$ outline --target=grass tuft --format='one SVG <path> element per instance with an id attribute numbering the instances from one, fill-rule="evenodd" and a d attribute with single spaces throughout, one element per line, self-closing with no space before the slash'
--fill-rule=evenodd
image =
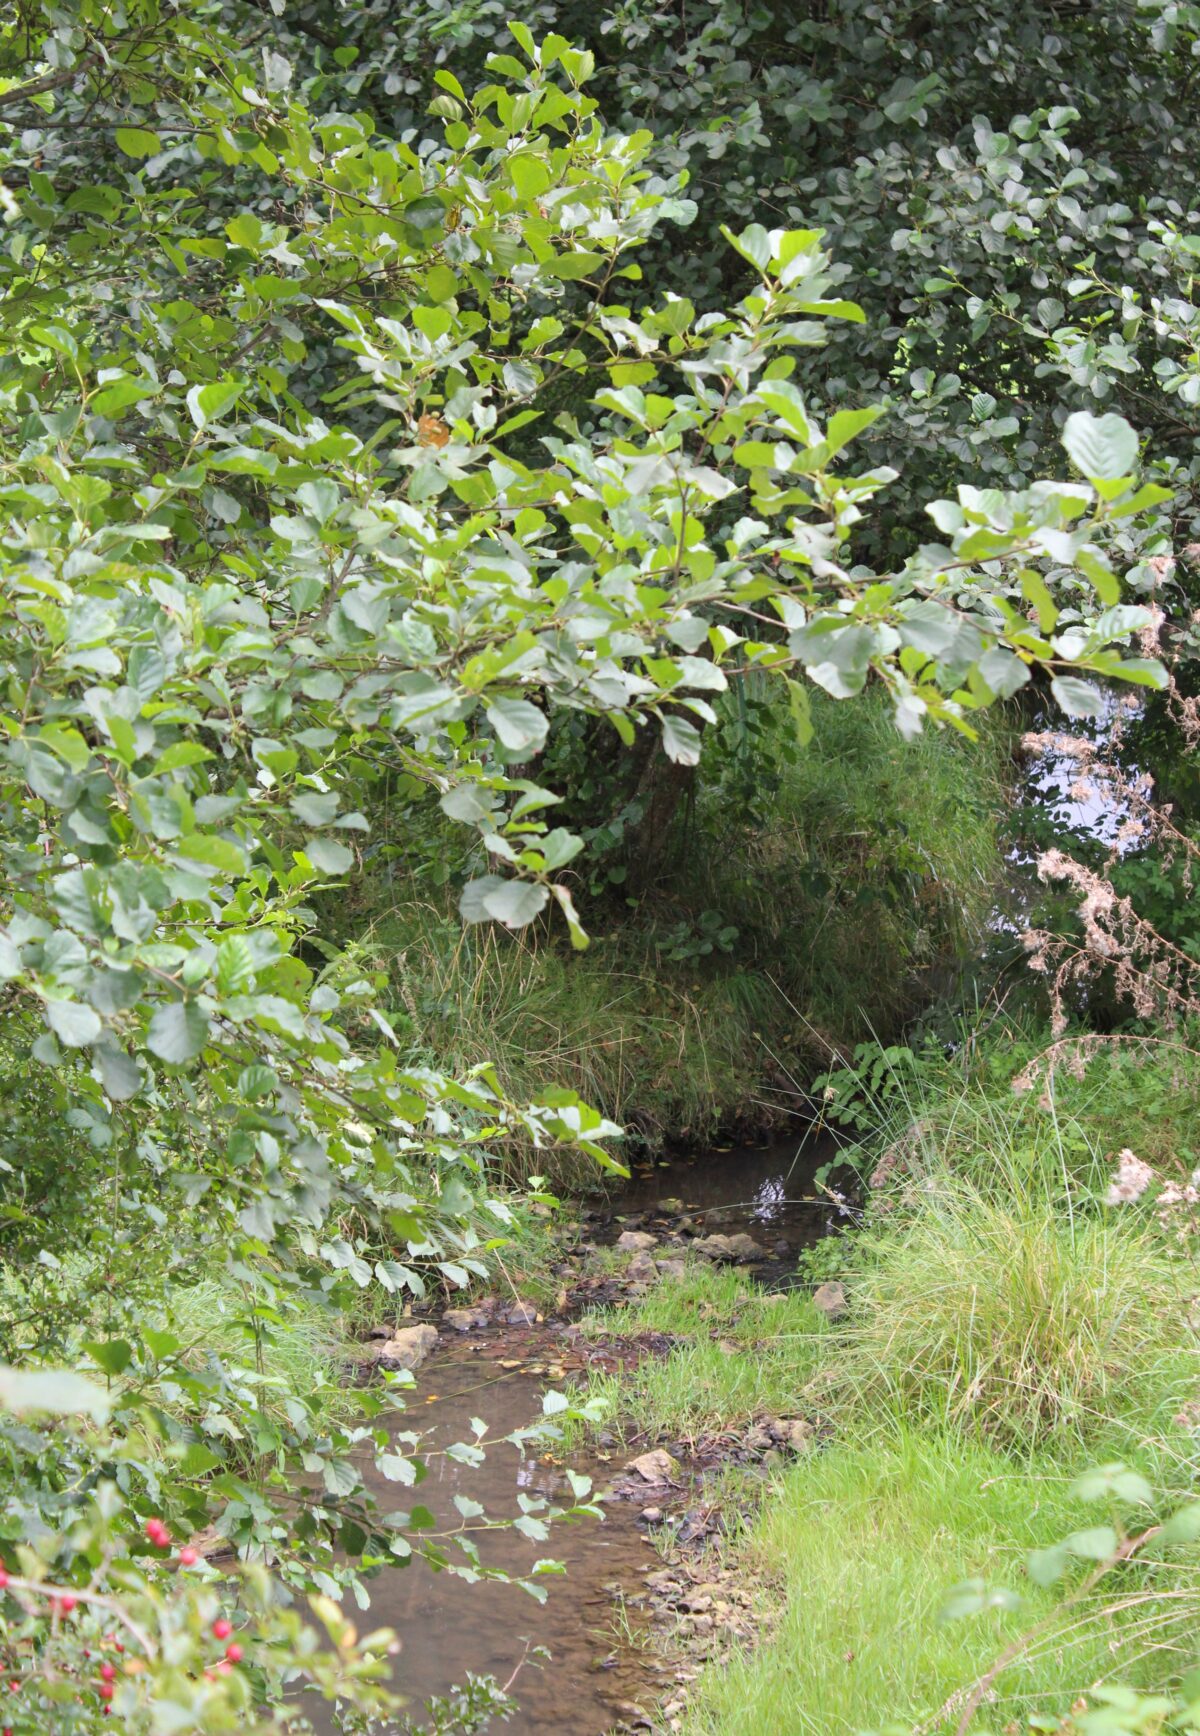
<path id="1" fill-rule="evenodd" d="M 962 1177 L 942 1176 L 901 1228 L 859 1238 L 849 1276 L 854 1319 L 828 1372 L 825 1398 L 835 1411 L 884 1410 L 936 1429 L 961 1428 L 1001 1445 L 1027 1450 L 1068 1435 L 1086 1443 L 1122 1429 L 1144 1430 L 1200 1388 L 1200 1344 L 1189 1316 L 1187 1272 L 1175 1258 L 1154 1246 L 1133 1226 L 1109 1219 L 1071 1218 L 1053 1202 L 1036 1196 L 991 1198 Z"/>

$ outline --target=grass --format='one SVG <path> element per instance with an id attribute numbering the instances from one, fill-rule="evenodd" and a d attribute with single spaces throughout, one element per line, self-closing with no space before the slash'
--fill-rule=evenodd
<path id="1" fill-rule="evenodd" d="M 1054 1201 L 1026 1196 L 990 1197 L 961 1177 L 943 1177 L 899 1226 L 859 1239 L 848 1277 L 853 1316 L 825 1385 L 825 1403 L 838 1415 L 884 1410 L 925 1427 L 961 1429 L 1022 1451 L 1068 1435 L 1081 1443 L 1154 1429 L 1200 1387 L 1200 1344 L 1189 1316 L 1191 1269 L 1116 1218 L 1069 1217 Z"/>
<path id="2" fill-rule="evenodd" d="M 1104 1204 L 1114 1150 L 1130 1143 L 1170 1176 L 1187 1172 L 1200 1065 L 1188 1049 L 1100 1053 L 1081 1079 L 1062 1073 L 1052 1094 L 1013 1094 L 1011 1079 L 1033 1052 L 1028 1037 L 994 1027 L 987 1043 L 965 1042 L 950 1059 L 922 1060 L 880 1107 L 884 1124 L 864 1163 L 885 1170 L 865 1228 L 815 1250 L 805 1277 L 838 1273 L 851 1299 L 848 1317 L 829 1328 L 803 1292 L 766 1296 L 736 1272 L 702 1269 L 584 1322 L 590 1332 L 670 1334 L 672 1350 L 593 1384 L 641 1435 L 667 1440 L 734 1427 L 762 1411 L 820 1419 L 819 1447 L 775 1469 L 748 1539 L 738 1539 L 747 1581 L 771 1592 L 773 1635 L 754 1651 L 700 1677 L 685 1723 L 685 1736 L 849 1736 L 868 1730 L 954 1736 L 966 1695 L 1011 1641 L 1027 1636 L 969 1726 L 971 1733 L 1050 1728 L 1079 1695 L 1110 1684 L 1160 1690 L 1193 1667 L 1200 1614 L 1200 1545 L 1121 1567 L 1075 1604 L 1085 1562 L 1047 1589 L 1028 1577 L 1026 1555 L 1109 1519 L 1109 1508 L 1083 1503 L 1071 1485 L 1089 1466 L 1122 1461 L 1148 1477 L 1160 1516 L 1194 1497 L 1200 1465 L 1200 1433 L 1179 1415 L 1200 1398 L 1200 1346 L 1192 1313 L 1197 1277 L 1187 1247 L 1161 1232 L 1150 1209 Z M 1018 1592 L 1021 1606 L 939 1622 L 951 1588 L 974 1580 Z"/>
<path id="3" fill-rule="evenodd" d="M 623 1376 L 596 1376 L 588 1390 L 606 1398 L 609 1413 L 632 1432 L 691 1440 L 705 1432 L 734 1427 L 761 1412 L 797 1416 L 805 1389 L 822 1365 L 830 1328 L 805 1295 L 766 1295 L 738 1272 L 697 1264 L 684 1279 L 657 1284 L 631 1308 L 602 1310 L 583 1319 L 582 1330 L 593 1336 L 663 1333 L 679 1341 L 668 1357 L 648 1357 Z"/>
<path id="4" fill-rule="evenodd" d="M 870 692 L 851 706 L 816 698 L 816 740 L 802 751 L 776 715 L 752 754 L 732 717 L 712 735 L 693 800 L 678 820 L 667 887 L 645 894 L 633 907 L 618 893 L 575 892 L 593 941 L 585 953 L 572 953 L 556 929 L 531 928 L 514 937 L 493 926 L 464 929 L 455 910 L 456 881 L 479 869 L 462 857 L 462 834 L 448 832 L 442 854 L 446 882 L 435 886 L 403 844 L 407 827 L 429 827 L 424 810 L 383 811 L 370 871 L 328 908 L 327 937 L 349 945 L 356 963 L 383 979 L 402 1044 L 412 1059 L 457 1072 L 489 1057 L 511 1096 L 528 1100 L 550 1084 L 574 1089 L 647 1145 L 703 1141 L 720 1127 L 764 1130 L 795 1110 L 811 1077 L 839 1049 L 874 1030 L 890 1030 L 928 998 L 930 982 L 985 922 L 1001 863 L 996 826 L 1003 807 L 1005 741 L 999 730 L 974 746 L 931 732 L 907 744 L 895 733 L 882 696 Z M 545 1160 L 515 1145 L 507 1158 L 526 1174 Z M 763 787 L 773 792 L 764 818 L 745 794 Z M 550 1180 L 578 1184 L 586 1175 L 570 1167 Z M 710 947 L 715 930 L 734 937 Z"/>
<path id="5" fill-rule="evenodd" d="M 993 1663 L 1008 1642 L 1054 1612 L 1056 1596 L 1033 1585 L 1022 1572 L 1022 1556 L 1094 1521 L 1095 1512 L 1070 1499 L 1070 1477 L 1055 1463 L 1024 1463 L 959 1435 L 900 1428 L 860 1446 L 842 1445 L 808 1457 L 781 1478 L 756 1530 L 750 1574 L 781 1587 L 778 1629 L 765 1646 L 701 1677 L 684 1730 L 691 1736 L 844 1736 L 885 1725 L 932 1736 L 956 1729 L 958 1713 L 938 1714 Z M 1200 1575 L 1192 1568 L 1172 1576 L 1135 1568 L 1121 1580 L 1122 1595 L 1133 1603 L 1123 1616 L 1110 1606 L 1118 1600 L 1093 1596 L 1084 1611 L 1068 1612 L 997 1680 L 997 1698 L 971 1729 L 999 1731 L 1020 1715 L 1061 1713 L 1078 1693 L 1102 1682 L 1162 1681 L 1166 1663 L 1184 1669 L 1194 1660 L 1194 1625 L 1200 1613 Z M 950 1589 L 973 1578 L 1019 1591 L 1022 1607 L 938 1622 Z"/>

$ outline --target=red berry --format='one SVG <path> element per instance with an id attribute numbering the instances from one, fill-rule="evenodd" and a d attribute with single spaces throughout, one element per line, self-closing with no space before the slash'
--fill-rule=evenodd
<path id="1" fill-rule="evenodd" d="M 145 1535 L 154 1546 L 164 1549 L 170 1545 L 171 1540 L 169 1531 L 161 1519 L 157 1518 L 152 1518 L 145 1523 Z"/>
<path id="2" fill-rule="evenodd" d="M 0 1589 L 5 1588 L 8 1584 L 9 1580 L 9 1576 L 6 1570 L 0 1567 Z"/>
<path id="3" fill-rule="evenodd" d="M 226 1676 L 230 1674 L 233 1667 L 229 1660 L 223 1658 L 217 1662 L 215 1667 L 218 1673 Z"/>
<path id="4" fill-rule="evenodd" d="M 100 1667 L 100 1675 L 103 1681 L 110 1682 L 114 1680 L 116 1676 L 116 1671 L 115 1666 L 107 1662 Z"/>
<path id="5" fill-rule="evenodd" d="M 113 1698 L 115 1690 L 111 1684 L 107 1682 L 101 1682 L 98 1686 L 97 1691 L 100 1697 L 104 1701 L 109 1701 Z"/>
<path id="6" fill-rule="evenodd" d="M 229 1638 L 233 1631 L 232 1623 L 224 1618 L 220 1618 L 213 1623 L 212 1632 L 215 1638 L 219 1640 L 224 1640 Z"/>
<path id="7" fill-rule="evenodd" d="M 55 1595 L 55 1601 L 63 1613 L 69 1613 L 76 1607 L 78 1600 L 74 1594 L 68 1592 Z"/>
<path id="8" fill-rule="evenodd" d="M 20 1681 L 16 1679 L 11 1679 L 8 1684 L 10 1692 L 15 1693 L 19 1692 L 21 1687 Z"/>
<path id="9" fill-rule="evenodd" d="M 242 1647 L 236 1643 L 231 1643 L 226 1649 L 225 1656 L 230 1662 L 235 1664 L 241 1661 L 244 1655 Z"/>
<path id="10" fill-rule="evenodd" d="M 195 1565 L 199 1558 L 199 1553 L 194 1547 L 186 1546 L 180 1550 L 178 1558 L 181 1566 L 188 1567 Z"/>

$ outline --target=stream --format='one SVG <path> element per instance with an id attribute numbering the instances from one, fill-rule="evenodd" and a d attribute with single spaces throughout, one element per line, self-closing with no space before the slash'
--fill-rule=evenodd
<path id="1" fill-rule="evenodd" d="M 566 1575 L 544 1579 L 548 1601 L 541 1605 L 519 1587 L 499 1582 L 471 1583 L 423 1565 L 385 1570 L 371 1585 L 370 1624 L 393 1627 L 402 1639 L 393 1682 L 408 1698 L 414 1723 L 421 1724 L 421 1702 L 464 1681 L 467 1672 L 509 1682 L 520 1708 L 508 1723 L 492 1726 L 519 1736 L 601 1736 L 615 1724 L 649 1727 L 648 1715 L 674 1676 L 649 1640 L 644 1613 L 624 1610 L 622 1593 L 637 1594 L 662 1561 L 634 1503 L 613 1500 L 603 1521 L 555 1522 L 548 1542 L 534 1543 L 509 1530 L 484 1538 L 482 1552 L 515 1573 L 548 1555 L 565 1563 Z M 796 1253 L 825 1233 L 838 1213 L 836 1198 L 813 1186 L 813 1173 L 836 1154 L 832 1140 L 792 1140 L 763 1148 L 723 1148 L 638 1168 L 621 1190 L 582 1212 L 583 1250 L 615 1241 L 624 1230 L 650 1227 L 663 1239 L 665 1256 L 706 1235 L 747 1233 L 762 1247 L 763 1257 L 743 1268 L 774 1288 L 794 1275 Z M 408 1417 L 411 1425 L 427 1427 L 430 1448 L 472 1438 L 471 1417 L 484 1416 L 494 1437 L 540 1418 L 542 1393 L 586 1367 L 567 1317 L 519 1325 L 488 1324 L 466 1333 L 442 1329 L 437 1347 L 421 1366 Z M 467 1494 L 496 1518 L 517 1513 L 520 1493 L 571 1500 L 562 1465 L 497 1444 L 477 1469 L 435 1455 L 419 1498 L 439 1517 L 454 1522 L 453 1496 Z M 570 1468 L 590 1477 L 601 1495 L 633 1451 L 605 1453 L 603 1436 L 570 1454 Z M 395 1506 L 400 1492 L 369 1467 L 366 1474 L 386 1509 Z M 523 1661 L 531 1644 L 547 1648 L 550 1659 Z"/>
<path id="2" fill-rule="evenodd" d="M 519 1574 L 547 1555 L 563 1562 L 566 1575 L 543 1580 L 548 1600 L 541 1605 L 517 1586 L 498 1582 L 471 1583 L 421 1565 L 386 1570 L 371 1586 L 371 1623 L 395 1628 L 402 1642 L 394 1678 L 420 1728 L 423 1702 L 464 1681 L 468 1672 L 511 1685 L 519 1710 L 500 1727 L 516 1736 L 603 1736 L 612 1729 L 650 1729 L 650 1714 L 675 1681 L 674 1667 L 654 1645 L 642 1594 L 647 1577 L 662 1567 L 653 1532 L 640 1517 L 637 1503 L 603 1496 L 634 1452 L 602 1433 L 570 1454 L 570 1467 L 590 1478 L 607 1517 L 553 1525 L 549 1542 L 534 1543 L 507 1529 L 483 1540 L 482 1555 Z M 604 1200 L 577 1208 L 583 1257 L 630 1231 L 650 1230 L 667 1259 L 706 1237 L 750 1236 L 762 1252 L 742 1268 L 775 1290 L 796 1282 L 796 1254 L 833 1229 L 844 1227 L 853 1208 L 815 1177 L 838 1156 L 835 1139 L 808 1135 L 761 1147 L 719 1147 L 665 1161 L 636 1163 L 632 1176 Z M 477 1329 L 459 1333 L 443 1321 L 437 1346 L 421 1367 L 408 1421 L 426 1426 L 430 1448 L 472 1438 L 471 1418 L 484 1416 L 494 1437 L 536 1421 L 544 1392 L 584 1373 L 589 1363 L 570 1324 L 570 1306 L 558 1317 L 502 1325 L 502 1308 Z M 571 1502 L 564 1466 L 550 1455 L 520 1457 L 512 1446 L 495 1446 L 478 1469 L 435 1455 L 420 1497 L 439 1519 L 455 1522 L 454 1496 L 477 1499 L 496 1518 L 516 1514 L 521 1493 Z M 1112 844 L 1126 812 L 1102 778 L 1082 780 L 1076 760 L 1048 731 L 1032 740 L 1020 780 L 1027 800 L 1065 826 Z M 1023 929 L 1034 888 L 1031 852 L 1018 842 L 1011 849 L 1009 883 L 990 925 L 997 934 Z M 397 1492 L 369 1465 L 365 1473 L 386 1507 L 395 1505 Z M 1088 732 L 1101 750 L 1107 746 L 1116 702 Z M 621 1282 L 583 1302 L 621 1301 Z M 533 1645 L 547 1648 L 549 1659 L 528 1659 Z"/>

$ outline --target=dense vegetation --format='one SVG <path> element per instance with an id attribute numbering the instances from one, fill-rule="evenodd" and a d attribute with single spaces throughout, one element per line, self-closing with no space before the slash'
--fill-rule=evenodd
<path id="1" fill-rule="evenodd" d="M 904 3 L 531 5 L 513 21 L 499 0 L 200 0 L 22 0 L 0 23 L 0 986 L 0 1655 L 17 1732 L 283 1730 L 312 1689 L 353 1730 L 402 1717 L 385 1685 L 391 1636 L 355 1629 L 375 1574 L 399 1562 L 481 1573 L 477 1503 L 444 1535 L 414 1491 L 427 1470 L 397 1375 L 353 1391 L 337 1343 L 418 1300 L 486 1283 L 497 1259 L 549 1263 L 541 1182 L 613 1171 L 622 1124 L 649 1145 L 779 1120 L 810 1100 L 858 1131 L 901 1117 L 863 1167 L 880 1179 L 865 1233 L 836 1248 L 854 1304 L 837 1349 L 793 1297 L 754 1372 L 826 1412 L 838 1442 L 757 1546 L 787 1556 L 821 1511 L 887 1490 L 895 1522 L 862 1528 L 878 1667 L 841 1700 L 768 1650 L 696 1701 L 698 1728 L 779 1729 L 782 1704 L 814 1730 L 971 1719 L 993 1684 L 974 1640 L 898 1655 L 880 1604 L 930 1610 L 933 1578 L 959 1561 L 987 1607 L 992 1547 L 1037 1546 L 1046 1607 L 1080 1620 L 1079 1560 L 1142 1575 L 1127 1647 L 1106 1605 L 1071 1654 L 1012 1690 L 1016 1714 L 1057 1718 L 1100 1677 L 1165 1696 L 1081 1729 L 1191 1727 L 1181 1619 L 1126 1510 L 1179 1505 L 1195 1472 L 1184 1418 L 1197 1375 L 1187 1280 L 1193 1156 L 1179 1108 L 1199 1012 L 1192 842 L 1200 219 L 1183 202 L 1200 141 L 1200 11 L 1185 4 Z M 1030 923 L 1031 989 L 1003 944 L 978 963 L 1006 872 L 1013 743 L 1031 718 L 1121 810 L 1119 850 L 1042 813 L 1035 827 L 1048 894 Z M 617 1395 L 645 1425 L 739 1406 L 704 1347 Z M 831 1602 L 777 1641 L 826 1668 L 839 1553 L 824 1542 Z M 524 1446 L 595 1416 L 590 1398 L 552 1395 Z M 1076 1477 L 1113 1524 L 1059 1533 Z M 680 1288 L 644 1306 L 679 1311 L 754 1303 Z M 363 1487 L 368 1460 L 410 1506 L 385 1512 Z M 946 1043 L 969 979 L 985 1012 Z M 1167 814 L 1137 779 L 1151 765 L 1177 801 Z M 972 1491 L 1003 1476 L 1003 1507 L 981 1515 Z M 516 1523 L 540 1540 L 549 1514 L 530 1500 Z"/>

